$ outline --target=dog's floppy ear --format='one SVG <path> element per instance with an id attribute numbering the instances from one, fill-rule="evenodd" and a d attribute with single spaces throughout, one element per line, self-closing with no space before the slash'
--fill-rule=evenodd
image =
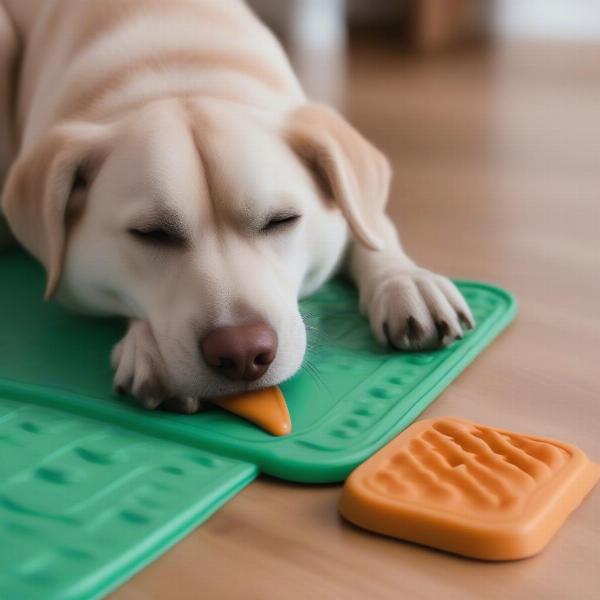
<path id="1" fill-rule="evenodd" d="M 391 180 L 391 169 L 385 156 L 363 137 L 333 110 L 323 105 L 309 104 L 294 111 L 286 135 L 289 144 L 310 170 L 319 186 L 326 195 L 338 204 L 350 227 L 355 238 L 369 249 L 382 250 L 383 244 L 376 231 L 376 222 L 385 209 Z"/>
<path id="2" fill-rule="evenodd" d="M 65 251 L 68 208 L 71 200 L 85 192 L 94 171 L 105 152 L 109 126 L 73 122 L 60 125 L 51 130 L 37 143 L 19 156 L 9 171 L 2 196 L 2 210 L 15 237 L 47 268 L 46 298 L 50 297 L 56 289 L 60 279 Z"/>

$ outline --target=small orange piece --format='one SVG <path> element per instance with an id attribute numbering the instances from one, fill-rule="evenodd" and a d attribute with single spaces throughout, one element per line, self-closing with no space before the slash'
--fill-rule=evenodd
<path id="1" fill-rule="evenodd" d="M 600 476 L 600 467 L 590 461 L 581 450 L 569 444 L 541 437 L 520 434 L 476 424 L 461 419 L 441 418 L 420 421 L 412 425 L 352 473 L 346 482 L 339 509 L 344 517 L 358 526 L 384 534 L 471 557 L 490 560 L 508 560 L 528 557 L 541 551 L 564 522 L 597 482 Z"/>
<path id="2" fill-rule="evenodd" d="M 257 425 L 273 435 L 280 436 L 289 434 L 291 430 L 291 422 L 289 412 L 283 395 L 278 387 L 271 387 L 266 389 L 249 392 L 242 394 L 211 399 L 211 402 Z"/>

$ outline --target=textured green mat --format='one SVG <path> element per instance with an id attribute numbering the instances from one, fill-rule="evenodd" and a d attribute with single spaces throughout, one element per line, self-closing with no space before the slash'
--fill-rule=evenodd
<path id="1" fill-rule="evenodd" d="M 63 412 L 0 398 L 0 444 L 2 451 L 0 494 L 0 598 L 11 600 L 90 598 L 103 595 L 157 556 L 209 516 L 219 506 L 256 477 L 257 469 L 253 465 L 216 456 L 208 452 L 161 440 Z"/>
<path id="2" fill-rule="evenodd" d="M 366 323 L 358 314 L 356 292 L 344 283 L 333 282 L 302 305 L 314 336 L 303 371 L 282 386 L 291 413 L 293 432 L 285 438 L 275 438 L 220 410 L 191 416 L 144 412 L 111 393 L 110 348 L 125 330 L 121 321 L 77 317 L 56 305 L 42 303 L 43 275 L 39 266 L 17 250 L 0 256 L 0 470 L 0 598 L 88 598 L 98 596 L 121 582 L 210 514 L 261 471 L 281 478 L 306 482 L 341 481 L 356 466 L 407 426 L 514 317 L 517 305 L 509 292 L 477 282 L 458 282 L 478 322 L 477 329 L 449 348 L 433 352 L 394 354 L 377 347 Z"/>

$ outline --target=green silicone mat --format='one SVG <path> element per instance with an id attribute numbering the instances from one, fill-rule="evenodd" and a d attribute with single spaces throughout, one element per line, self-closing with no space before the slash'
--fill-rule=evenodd
<path id="1" fill-rule="evenodd" d="M 255 478 L 258 470 L 253 465 L 220 457 L 205 451 L 161 440 L 67 413 L 2 398 L 0 402 L 0 445 L 2 454 L 0 490 L 0 597 L 6 600 L 62 600 L 100 597 L 164 551 L 210 515 L 224 502 Z"/>
<path id="2" fill-rule="evenodd" d="M 342 282 L 332 282 L 301 305 L 309 327 L 310 348 L 302 371 L 282 386 L 292 419 L 292 434 L 278 439 L 219 409 L 191 416 L 143 411 L 111 392 L 110 348 L 125 331 L 122 320 L 82 318 L 42 299 L 44 280 L 40 267 L 18 250 L 0 255 L 0 558 L 0 597 L 74 599 L 99 597 L 151 560 L 209 515 L 261 471 L 285 479 L 303 482 L 341 482 L 348 473 L 413 421 L 503 328 L 516 316 L 516 300 L 503 289 L 476 282 L 457 282 L 477 318 L 478 328 L 447 349 L 431 352 L 409 353 L 389 352 L 375 344 L 366 321 L 358 315 L 356 291 Z"/>

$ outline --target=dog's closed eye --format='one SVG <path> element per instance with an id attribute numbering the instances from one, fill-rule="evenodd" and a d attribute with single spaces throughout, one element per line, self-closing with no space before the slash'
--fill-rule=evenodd
<path id="1" fill-rule="evenodd" d="M 266 233 L 285 228 L 297 223 L 301 219 L 301 215 L 295 213 L 284 212 L 271 215 L 261 229 L 261 232 Z"/>
<path id="2" fill-rule="evenodd" d="M 157 246 L 175 248 L 183 248 L 186 244 L 186 240 L 179 232 L 170 230 L 160 226 L 155 227 L 133 227 L 128 229 L 129 235 L 138 241 L 147 244 L 151 244 Z"/>
<path id="3" fill-rule="evenodd" d="M 185 234 L 186 231 L 182 222 L 176 213 L 169 209 L 162 207 L 152 210 L 152 213 L 140 217 L 137 224 L 133 225 L 127 229 L 128 235 L 138 242 L 156 247 L 177 249 L 183 248 L 188 245 L 188 239 Z"/>

